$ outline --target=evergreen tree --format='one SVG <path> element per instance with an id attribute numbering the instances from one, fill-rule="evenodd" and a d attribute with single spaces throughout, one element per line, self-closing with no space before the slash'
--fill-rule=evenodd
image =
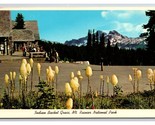
<path id="1" fill-rule="evenodd" d="M 111 58 L 112 48 L 110 44 L 110 40 L 108 38 L 107 49 L 107 55 L 106 53 L 107 57 L 107 61 L 108 65 L 111 64 Z"/>
<path id="2" fill-rule="evenodd" d="M 96 36 L 95 45 L 96 46 L 98 46 L 99 45 L 99 41 L 98 37 L 99 39 L 99 34 L 97 30 L 96 34 L 95 38 Z"/>
<path id="3" fill-rule="evenodd" d="M 149 10 L 151 11 L 146 11 L 146 16 L 150 17 L 149 18 L 149 20 L 147 24 L 143 25 L 143 28 L 148 30 L 147 31 L 147 32 L 140 35 L 142 36 L 146 36 L 146 41 L 148 42 L 147 49 L 152 52 L 154 52 L 155 50 L 155 37 L 154 39 L 155 33 L 155 10 Z"/>
<path id="4" fill-rule="evenodd" d="M 18 13 L 15 21 L 16 23 L 13 29 L 24 29 L 24 18 L 22 14 Z"/>
<path id="5" fill-rule="evenodd" d="M 87 46 L 89 49 L 92 45 L 92 37 L 91 30 L 88 30 L 88 34 L 87 38 L 88 36 L 87 41 Z"/>
<path id="6" fill-rule="evenodd" d="M 92 31 L 90 30 L 88 30 L 87 42 L 87 46 L 86 51 L 87 49 L 86 54 L 86 60 L 87 58 L 90 62 L 92 58 L 92 45 L 93 47 L 92 43 L 93 45 L 92 40 Z"/>
<path id="7" fill-rule="evenodd" d="M 92 39 L 93 43 L 93 48 L 95 45 L 95 41 L 96 43 L 95 38 L 95 30 L 93 29 Z"/>
<path id="8" fill-rule="evenodd" d="M 109 39 L 108 38 L 107 49 L 108 50 L 112 49 L 111 48 L 111 44 L 110 46 L 111 43 Z"/>
<path id="9" fill-rule="evenodd" d="M 104 39 L 105 34 L 103 32 L 100 37 L 100 46 L 101 48 L 105 48 L 105 37 Z"/>
<path id="10" fill-rule="evenodd" d="M 97 48 L 99 48 L 99 52 L 100 58 L 103 58 L 101 59 L 105 58 L 105 42 L 104 33 L 102 33 L 100 37 L 99 47 Z"/>
<path id="11" fill-rule="evenodd" d="M 96 34 L 94 29 L 93 31 L 93 50 L 92 48 L 93 54 L 92 52 L 93 61 L 96 65 L 97 63 L 98 65 L 100 58 L 99 45 L 98 47 L 99 43 L 98 45 L 99 41 L 98 39 L 99 35 L 97 30 Z"/>

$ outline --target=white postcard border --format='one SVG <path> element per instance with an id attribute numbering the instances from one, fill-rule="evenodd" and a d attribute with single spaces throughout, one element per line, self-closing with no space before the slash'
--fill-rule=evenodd
<path id="1" fill-rule="evenodd" d="M 92 118 L 99 119 L 104 119 L 119 118 L 117 119 L 124 118 L 144 118 L 149 119 L 147 118 L 154 119 L 155 117 L 155 109 L 73 109 L 69 110 L 65 109 L 0 109 L 0 119 L 4 119 L 8 118 L 18 119 L 23 118 L 30 119 L 56 119 L 54 118 L 63 119 L 88 119 Z M 39 5 L 41 6 L 35 6 L 35 4 L 33 8 L 33 5 L 29 7 L 24 5 L 19 7 L 17 7 L 18 5 L 13 6 L 9 5 L 10 6 L 3 6 L 5 7 L 0 6 L 0 10 L 153 10 L 155 9 L 155 5 L 150 6 L 140 5 L 141 6 L 136 5 L 132 7 L 129 5 L 118 6 L 116 5 L 112 6 L 98 5 L 91 5 L 89 6 L 85 5 L 79 6 L 81 5 L 75 5 L 74 7 L 70 5 L 69 6 L 63 5 L 52 6 L 52 5 L 45 6 Z"/>
<path id="2" fill-rule="evenodd" d="M 1 109 L 0 112 L 0 118 L 16 118 L 14 119 L 20 118 L 24 118 L 28 119 L 32 118 L 37 119 L 35 118 L 52 119 L 56 118 L 63 119 L 87 119 L 91 118 L 100 119 L 119 118 L 155 118 L 155 109 L 70 109 L 72 110 L 64 109 L 10 109 L 6 110 Z"/>

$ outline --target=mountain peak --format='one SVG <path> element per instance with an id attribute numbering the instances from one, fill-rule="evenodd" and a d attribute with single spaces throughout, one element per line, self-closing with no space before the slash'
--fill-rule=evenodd
<path id="1" fill-rule="evenodd" d="M 125 36 L 124 36 L 117 31 L 115 30 L 111 30 L 113 31 L 109 31 L 109 35 L 118 36 L 122 37 L 120 38 L 125 38 Z"/>
<path id="2" fill-rule="evenodd" d="M 121 35 L 120 33 L 117 32 L 119 31 L 113 30 L 108 32 L 110 33 L 108 34 L 112 34 Z"/>

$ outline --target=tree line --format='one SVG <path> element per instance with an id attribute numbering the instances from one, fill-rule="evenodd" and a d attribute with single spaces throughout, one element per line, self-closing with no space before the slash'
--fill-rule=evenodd
<path id="1" fill-rule="evenodd" d="M 106 65 L 151 65 L 155 64 L 153 56 L 152 57 L 152 62 L 147 61 L 148 59 L 146 58 L 150 58 L 146 50 L 139 49 L 135 50 L 131 50 L 119 49 L 117 45 L 113 47 L 108 44 L 106 45 L 108 46 L 100 46 L 104 43 L 101 42 L 97 45 L 96 43 L 95 48 L 93 45 L 89 47 L 87 42 L 87 46 L 79 46 L 81 47 L 75 46 L 70 46 L 60 43 L 53 43 L 49 41 L 45 41 L 41 40 L 40 42 L 39 40 L 39 45 L 43 46 L 46 52 L 49 53 L 50 53 L 51 49 L 54 50 L 56 50 L 59 54 L 59 60 L 70 61 L 70 62 L 79 61 L 84 61 L 88 60 L 92 64 L 100 65 L 101 63 L 101 57 L 103 60 L 103 64 Z"/>

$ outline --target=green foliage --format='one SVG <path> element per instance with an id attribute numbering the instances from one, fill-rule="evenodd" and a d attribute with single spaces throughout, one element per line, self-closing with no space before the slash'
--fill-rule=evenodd
<path id="1" fill-rule="evenodd" d="M 1 101 L 2 105 L 3 108 L 7 109 L 11 108 L 10 104 L 10 100 L 8 95 L 7 95 L 6 91 L 4 91 L 4 95 Z"/>
<path id="2" fill-rule="evenodd" d="M 78 92 L 73 98 L 72 96 L 73 102 L 73 109 L 155 109 L 155 99 L 154 94 L 155 96 L 155 90 L 152 90 L 124 95 L 123 92 L 122 87 L 121 87 L 117 85 L 114 89 L 114 95 L 116 96 L 97 96 L 96 97 L 94 93 L 87 95 L 89 94 L 84 95 L 80 98 L 78 94 Z M 4 93 L 2 99 L 0 99 L 0 108 L 3 109 L 66 109 L 66 102 L 68 99 L 64 92 L 55 94 L 55 92 L 54 88 L 48 85 L 45 81 L 40 81 L 36 87 L 38 91 L 30 91 L 29 93 L 25 94 L 23 92 L 23 96 L 12 98 L 4 91 Z"/>
<path id="3" fill-rule="evenodd" d="M 25 102 L 27 106 L 27 107 L 31 109 L 32 107 L 32 109 L 35 108 L 36 101 L 37 97 L 37 92 L 33 91 L 30 91 L 27 96 L 26 98 L 26 102 Z"/>
<path id="4" fill-rule="evenodd" d="M 18 13 L 15 21 L 16 21 L 16 23 L 13 29 L 24 29 L 24 18 L 22 14 Z"/>
<path id="5" fill-rule="evenodd" d="M 5 90 L 4 92 L 4 94 L 3 99 L 2 97 L 0 104 L 1 102 L 1 108 L 8 109 L 16 109 L 21 108 L 20 104 L 21 106 L 21 102 L 16 98 L 11 98 L 6 92 Z"/>
<path id="6" fill-rule="evenodd" d="M 114 95 L 117 96 L 122 96 L 123 94 L 123 92 L 122 87 L 121 87 L 118 85 L 114 87 Z"/>
<path id="7" fill-rule="evenodd" d="M 55 98 L 54 88 L 49 86 L 46 82 L 42 81 L 40 82 L 39 83 L 36 87 L 38 87 L 37 98 L 36 97 L 36 102 L 34 106 L 34 108 L 41 109 L 55 108 L 55 100 L 56 96 Z"/>

